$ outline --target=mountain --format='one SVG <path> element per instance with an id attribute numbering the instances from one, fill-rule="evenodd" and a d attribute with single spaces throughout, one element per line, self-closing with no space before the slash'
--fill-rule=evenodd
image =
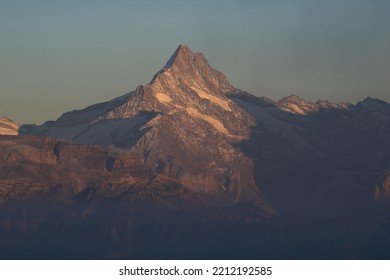
<path id="1" fill-rule="evenodd" d="M 16 135 L 18 134 L 19 126 L 18 124 L 14 122 L 10 119 L 5 117 L 1 117 L 0 120 L 0 135 Z"/>
<path id="2" fill-rule="evenodd" d="M 201 53 L 193 53 L 187 45 L 180 45 L 166 64 L 154 77 L 148 85 L 139 87 L 131 92 L 108 102 L 91 106 L 82 110 L 66 113 L 54 122 L 48 122 L 38 127 L 24 127 L 24 133 L 36 134 L 65 139 L 84 144 L 98 144 L 108 147 L 112 146 L 133 151 L 142 157 L 145 165 L 153 171 L 168 176 L 182 185 L 193 190 L 210 194 L 216 204 L 229 205 L 239 203 L 255 203 L 269 215 L 273 212 L 254 183 L 251 160 L 233 145 L 249 138 L 251 128 L 255 123 L 254 117 L 228 98 L 227 94 L 235 90 L 222 73 L 210 67 L 207 61 Z"/>
<path id="3" fill-rule="evenodd" d="M 109 101 L 65 113 L 55 121 L 48 121 L 41 125 L 23 125 L 15 128 L 19 135 L 0 135 L 0 258 L 60 258 L 213 259 L 389 259 L 390 177 L 390 104 L 374 98 L 368 98 L 356 104 L 323 101 L 309 102 L 293 94 L 278 101 L 256 96 L 233 87 L 222 73 L 212 68 L 201 53 L 194 53 L 187 45 L 180 45 L 161 70 L 155 74 L 150 83 Z"/>

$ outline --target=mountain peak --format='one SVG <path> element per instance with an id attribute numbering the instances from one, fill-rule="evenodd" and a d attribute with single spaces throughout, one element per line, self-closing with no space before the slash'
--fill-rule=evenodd
<path id="1" fill-rule="evenodd" d="M 167 62 L 164 68 L 171 68 L 175 62 L 182 62 L 180 61 L 191 59 L 194 55 L 194 54 L 189 46 L 185 44 L 180 44 L 176 50 Z"/>
<path id="2" fill-rule="evenodd" d="M 156 84 L 168 84 L 172 85 L 179 81 L 190 87 L 200 87 L 209 89 L 213 92 L 219 92 L 225 94 L 234 91 L 234 87 L 230 85 L 230 84 L 224 75 L 220 72 L 212 68 L 202 53 L 198 52 L 193 52 L 189 46 L 185 44 L 178 45 L 178 47 L 162 69 L 155 75 L 150 84 L 158 83 Z"/>
<path id="3" fill-rule="evenodd" d="M 167 62 L 163 69 L 172 69 L 181 71 L 190 70 L 200 69 L 211 68 L 208 63 L 203 54 L 198 52 L 194 53 L 188 45 L 182 44 L 178 46 L 178 47 L 170 58 Z"/>

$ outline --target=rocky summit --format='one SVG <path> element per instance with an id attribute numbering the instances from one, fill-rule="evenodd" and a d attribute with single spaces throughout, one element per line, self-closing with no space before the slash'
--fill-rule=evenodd
<path id="1" fill-rule="evenodd" d="M 309 102 L 293 94 L 278 101 L 254 95 L 233 87 L 222 73 L 212 68 L 202 53 L 194 53 L 187 45 L 180 45 L 164 66 L 155 74 L 150 83 L 109 101 L 65 113 L 55 121 L 48 121 L 41 125 L 18 125 L 5 118 L 0 119 L 0 232 L 1 258 L 119 258 L 256 259 L 269 258 L 276 259 L 389 258 L 390 244 L 387 237 L 390 232 L 388 223 L 390 206 L 390 104 L 370 97 L 356 104 L 324 101 Z"/>

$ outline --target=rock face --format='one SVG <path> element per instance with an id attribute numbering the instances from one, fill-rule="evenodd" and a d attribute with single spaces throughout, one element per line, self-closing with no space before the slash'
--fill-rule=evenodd
<path id="1" fill-rule="evenodd" d="M 48 122 L 40 127 L 25 127 L 25 133 L 31 133 L 66 139 L 85 144 L 98 144 L 127 149 L 142 155 L 145 165 L 153 171 L 168 176 L 180 184 L 192 190 L 211 194 L 215 196 L 215 203 L 226 206 L 244 202 L 254 202 L 266 212 L 273 213 L 256 186 L 253 178 L 252 161 L 233 145 L 239 142 L 249 139 L 251 128 L 255 123 L 255 119 L 241 107 L 229 99 L 226 95 L 236 90 L 229 83 L 223 74 L 211 68 L 202 53 L 193 53 L 188 46 L 181 44 L 166 64 L 154 77 L 148 85 L 139 87 L 134 91 L 105 103 L 94 105 L 83 110 L 66 113 L 55 122 Z"/>
<path id="2" fill-rule="evenodd" d="M 98 203 L 107 198 L 124 196 L 132 200 L 155 200 L 169 209 L 196 209 L 215 208 L 224 213 L 229 212 L 224 204 L 217 203 L 229 196 L 222 193 L 220 198 L 213 193 L 204 192 L 186 187 L 180 184 L 171 176 L 155 172 L 144 164 L 144 160 L 140 154 L 130 150 L 108 149 L 96 144 L 80 144 L 58 139 L 39 136 L 0 136 L 0 204 L 15 200 L 23 200 L 30 201 L 46 199 L 53 201 L 66 202 L 72 203 L 75 198 L 85 193 L 89 193 L 88 200 Z M 253 210 L 252 214 L 260 218 L 264 217 L 264 211 L 254 198 L 252 200 L 238 202 L 227 205 L 233 208 L 238 205 L 244 209 L 246 206 Z"/>
<path id="3" fill-rule="evenodd" d="M 134 153 L 109 151 L 97 145 L 82 145 L 50 138 L 31 136 L 24 137 L 12 136 L 1 136 L 0 141 L 0 201 L 5 201 L 9 199 L 30 199 L 46 197 L 54 197 L 64 199 L 70 199 L 74 196 L 89 188 L 94 188 L 101 194 L 111 196 L 133 187 L 138 186 L 146 187 L 152 176 L 150 170 L 144 167 L 142 159 Z"/>
<path id="4" fill-rule="evenodd" d="M 1 117 L 0 120 L 0 135 L 18 135 L 19 125 L 8 118 L 4 117 Z"/>

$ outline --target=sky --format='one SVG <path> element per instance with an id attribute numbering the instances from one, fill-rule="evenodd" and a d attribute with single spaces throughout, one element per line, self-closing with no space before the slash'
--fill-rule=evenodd
<path id="1" fill-rule="evenodd" d="M 309 101 L 323 100 L 356 102 L 370 96 L 390 102 L 390 0 L 330 0 L 326 1 L 300 0 L 169 0 L 162 1 L 98 0 L 34 0 L 0 0 L 0 116 L 7 116 L 20 123 L 40 123 L 58 118 L 64 112 L 109 100 L 132 90 L 138 85 L 149 83 L 155 73 L 162 68 L 179 44 L 184 43 L 190 46 L 193 51 L 204 53 L 212 67 L 224 73 L 233 86 L 259 96 L 263 96 L 276 100 L 291 94 L 295 94 Z"/>

